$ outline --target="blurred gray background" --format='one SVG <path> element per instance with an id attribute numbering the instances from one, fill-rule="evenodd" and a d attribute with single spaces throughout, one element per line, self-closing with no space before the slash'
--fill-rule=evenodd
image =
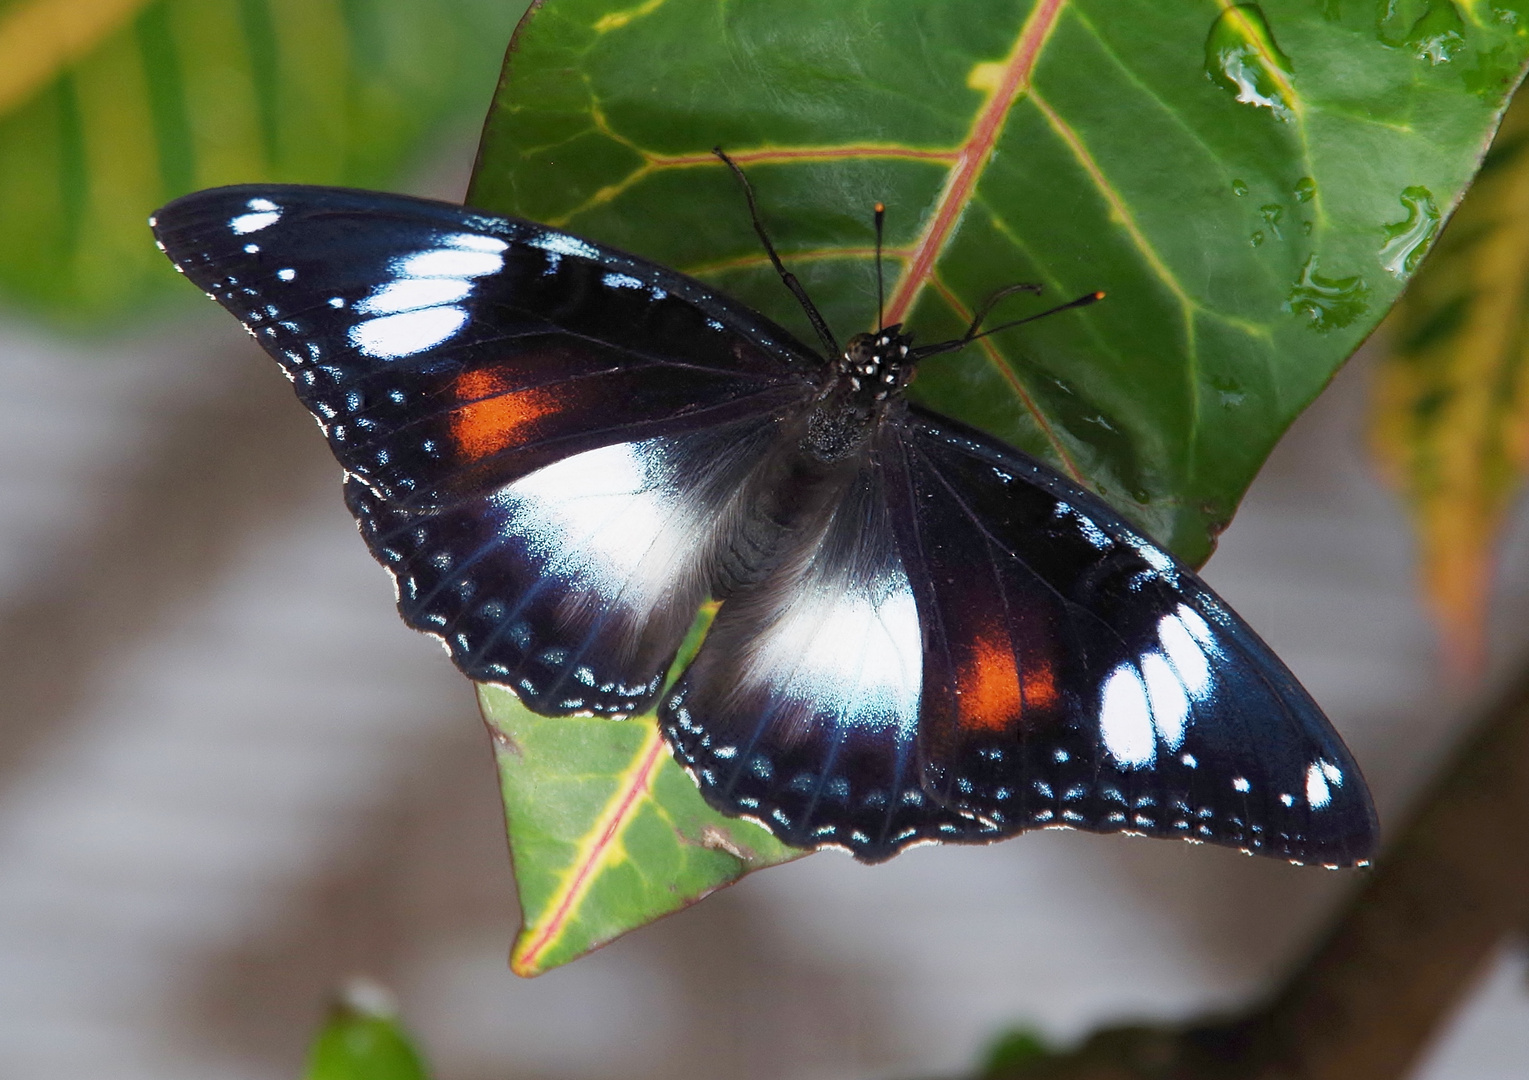
<path id="1" fill-rule="evenodd" d="M 1174 843 L 1044 832 L 985 849 L 918 849 L 873 870 L 831 853 L 768 871 L 534 982 L 511 976 L 505 960 L 517 919 L 489 745 L 469 688 L 436 645 L 398 622 L 387 577 L 368 557 L 340 500 L 338 469 L 277 369 L 220 310 L 175 313 L 131 340 L 65 341 L 0 321 L 0 1061 L 6 1078 L 275 1080 L 294 1076 L 334 988 L 360 974 L 390 985 L 442 1080 L 590 1080 L 910 1077 L 963 1069 L 1003 1026 L 1024 1023 L 1063 1043 L 1109 1021 L 1191 1015 L 1248 1001 L 1298 958 L 1357 877 Z M 1398 507 L 1364 462 L 1361 427 L 1368 367 L 1362 354 L 1291 432 L 1259 479 L 1205 575 L 1287 661 L 1331 715 L 1365 769 L 1388 827 L 1443 758 L 1487 692 L 1452 690 L 1443 679 L 1415 596 L 1410 535 Z M 1430 1080 L 1505 1080 L 1529 1075 L 1529 963 L 1520 947 L 1505 948 L 1420 1072 Z M 1495 625 L 1495 679 L 1529 648 L 1529 519 L 1510 532 Z M 451 177 L 422 186 L 447 195 L 462 189 Z"/>

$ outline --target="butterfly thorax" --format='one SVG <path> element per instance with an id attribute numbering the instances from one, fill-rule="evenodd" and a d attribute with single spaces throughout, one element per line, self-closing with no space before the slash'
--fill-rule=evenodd
<path id="1" fill-rule="evenodd" d="M 717 595 L 726 596 L 762 581 L 807 538 L 820 536 L 865 461 L 879 424 L 896 409 L 912 370 L 911 338 L 894 325 L 874 334 L 864 333 L 854 336 L 831 368 L 816 400 L 808 411 L 784 418 L 778 449 L 754 473 L 731 549 L 724 554 Z"/>
<path id="2" fill-rule="evenodd" d="M 851 338 L 835 366 L 838 379 L 846 384 L 855 404 L 870 412 L 875 412 L 905 386 L 912 373 L 911 335 L 902 333 L 900 325 L 895 325 L 874 333 L 860 333 Z"/>
<path id="3" fill-rule="evenodd" d="M 836 461 L 863 448 L 885 411 L 898 400 L 912 373 L 911 335 L 902 334 L 896 324 L 875 333 L 855 334 L 832 366 L 830 379 L 809 421 L 809 430 L 804 449 L 825 461 Z"/>

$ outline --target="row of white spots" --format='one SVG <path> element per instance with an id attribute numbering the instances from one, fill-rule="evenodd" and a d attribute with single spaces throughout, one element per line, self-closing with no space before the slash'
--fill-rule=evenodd
<path id="1" fill-rule="evenodd" d="M 1124 661 L 1107 677 L 1101 691 L 1100 726 L 1105 746 L 1117 763 L 1130 769 L 1155 765 L 1158 740 L 1177 751 L 1184 737 L 1191 701 L 1202 701 L 1210 689 L 1210 671 L 1206 656 L 1219 652 L 1207 624 L 1191 609 L 1181 603 L 1176 612 L 1159 620 L 1159 638 L 1163 652 L 1149 651 L 1142 656 L 1139 666 Z M 1313 809 L 1323 809 L 1332 802 L 1332 788 L 1343 785 L 1343 772 L 1334 763 L 1321 759 L 1310 764 L 1306 772 L 1305 799 Z M 1237 776 L 1230 781 L 1235 792 L 1247 794 L 1253 789 L 1247 777 Z M 1289 793 L 1278 796 L 1283 805 L 1292 808 L 1297 798 Z M 1199 763 L 1187 752 L 1180 759 L 1191 769 Z"/>
<path id="2" fill-rule="evenodd" d="M 1154 765 L 1159 740 L 1175 751 L 1183 742 L 1192 702 L 1203 701 L 1210 693 L 1211 675 L 1207 654 L 1215 655 L 1219 650 L 1209 627 L 1193 609 L 1181 603 L 1174 612 L 1162 617 L 1157 625 L 1160 648 L 1143 652 L 1138 664 L 1127 661 L 1120 663 L 1105 680 L 1101 690 L 1099 721 L 1105 747 L 1119 764 L 1132 769 Z"/>
<path id="3" fill-rule="evenodd" d="M 468 319 L 468 311 L 459 303 L 471 294 L 475 280 L 498 272 L 503 266 L 507 242 L 496 237 L 458 232 L 440 237 L 435 248 L 397 257 L 389 263 L 390 280 L 384 281 L 354 306 L 358 312 L 372 316 L 352 326 L 348 338 L 362 353 L 382 359 L 397 359 L 440 345 L 459 331 Z"/>

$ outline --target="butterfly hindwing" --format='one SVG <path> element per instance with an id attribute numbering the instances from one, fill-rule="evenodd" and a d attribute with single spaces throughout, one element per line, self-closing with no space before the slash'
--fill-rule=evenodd
<path id="1" fill-rule="evenodd" d="M 156 236 L 179 269 L 237 316 L 287 373 L 347 471 L 389 502 L 424 509 L 470 498 L 566 456 L 603 445 L 709 426 L 801 401 L 820 365 L 778 327 L 684 276 L 540 225 L 404 196 L 300 186 L 245 186 L 202 191 L 171 203 L 155 216 Z"/>
<path id="2" fill-rule="evenodd" d="M 868 457 L 846 467 L 824 513 L 799 526 L 788 554 L 767 577 L 725 600 L 699 652 L 659 711 L 665 733 L 711 803 L 724 812 L 757 818 L 790 845 L 845 847 L 863 859 L 881 859 L 918 838 L 975 838 L 984 826 L 953 809 L 937 806 L 925 795 L 918 758 L 922 647 L 915 594 L 897 547 L 883 489 L 884 477 Z"/>
<path id="3" fill-rule="evenodd" d="M 774 445 L 775 420 L 765 417 L 631 443 L 616 443 L 565 458 L 485 495 L 436 511 L 414 511 L 388 503 L 354 478 L 347 483 L 347 500 L 374 555 L 393 571 L 398 584 L 400 610 L 408 624 L 442 637 L 459 667 L 473 679 L 510 685 L 537 712 L 631 714 L 649 704 L 731 547 L 738 495 Z"/>
<path id="4" fill-rule="evenodd" d="M 1320 710 L 1265 644 L 1197 578 L 1088 492 L 1015 450 L 943 418 L 913 409 L 883 460 L 900 549 L 917 593 L 925 645 L 920 735 L 925 784 L 935 799 L 1009 832 L 1051 826 L 1191 839 L 1304 861 L 1345 866 L 1369 857 L 1376 836 L 1375 815 L 1358 768 Z"/>
<path id="5" fill-rule="evenodd" d="M 1308 861 L 1344 866 L 1368 858 L 1375 838 L 1375 816 L 1356 766 L 1320 711 L 1263 643 L 1194 576 L 1090 494 L 1030 458 L 951 422 L 914 409 L 887 423 L 837 495 L 831 515 L 760 585 L 724 602 L 708 640 L 660 710 L 667 735 L 715 807 L 758 819 L 789 844 L 843 847 L 872 862 L 922 840 L 983 841 L 1036 828 L 1057 827 L 1175 837 Z"/>

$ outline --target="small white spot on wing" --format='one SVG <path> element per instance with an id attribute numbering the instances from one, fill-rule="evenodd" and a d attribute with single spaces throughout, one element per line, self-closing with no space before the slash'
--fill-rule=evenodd
<path id="1" fill-rule="evenodd" d="M 1206 697 L 1210 688 L 1211 674 L 1206 654 L 1189 625 L 1189 619 L 1208 636 L 1209 630 L 1199 616 L 1184 604 L 1179 604 L 1175 613 L 1163 616 L 1159 621 L 1158 634 L 1164 653 L 1176 672 L 1180 683 L 1191 699 L 1199 701 Z"/>
<path id="2" fill-rule="evenodd" d="M 592 246 L 569 235 L 552 232 L 545 232 L 531 236 L 526 242 L 530 245 L 549 252 L 592 259 L 598 258 L 598 251 Z"/>
<path id="3" fill-rule="evenodd" d="M 1327 778 L 1320 762 L 1313 762 L 1307 770 L 1305 795 L 1308 803 L 1313 809 L 1322 809 L 1329 805 L 1332 797 Z"/>
<path id="4" fill-rule="evenodd" d="M 1141 657 L 1140 665 L 1151 708 L 1153 723 L 1159 737 L 1172 749 L 1177 750 L 1183 741 L 1189 710 L 1189 702 L 1178 675 L 1161 653 L 1152 650 Z"/>
<path id="5" fill-rule="evenodd" d="M 245 235 L 267 228 L 281 219 L 281 212 L 274 203 L 264 199 L 252 199 L 246 205 L 250 212 L 238 215 L 229 221 L 229 227 L 235 235 Z"/>
<path id="6" fill-rule="evenodd" d="M 1152 765 L 1156 757 L 1156 739 L 1145 684 L 1134 665 L 1122 663 L 1113 670 L 1102 687 L 1099 711 L 1099 725 L 1106 748 L 1119 764 L 1125 767 L 1142 767 Z"/>
<path id="7" fill-rule="evenodd" d="M 459 307 L 436 307 L 371 318 L 351 328 L 349 335 L 352 344 L 370 356 L 386 359 L 393 359 L 414 354 L 441 344 L 460 330 L 467 320 L 467 312 Z"/>
<path id="8" fill-rule="evenodd" d="M 355 311 L 371 314 L 395 313 L 442 305 L 449 305 L 466 297 L 474 286 L 470 280 L 447 278 L 406 278 L 390 282 L 375 288 L 372 294 L 354 305 Z"/>

